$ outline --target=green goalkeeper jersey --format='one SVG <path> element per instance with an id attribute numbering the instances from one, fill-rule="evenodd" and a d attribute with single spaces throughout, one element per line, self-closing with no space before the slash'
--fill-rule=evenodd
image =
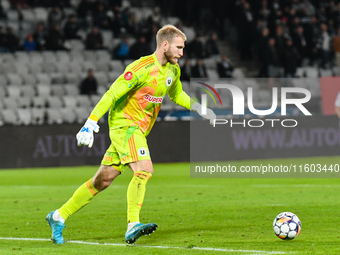
<path id="1" fill-rule="evenodd" d="M 111 86 L 109 90 L 105 93 L 92 112 L 90 118 L 98 121 L 110 107 L 108 123 L 111 130 L 123 126 L 138 126 L 146 137 L 152 128 L 156 120 L 164 98 L 167 93 L 170 99 L 177 104 L 190 110 L 191 106 L 191 99 L 182 89 L 182 85 L 180 81 L 180 69 L 178 64 L 174 65 L 168 62 L 165 66 L 161 66 L 154 54 L 140 58 L 127 66 L 124 72 Z"/>

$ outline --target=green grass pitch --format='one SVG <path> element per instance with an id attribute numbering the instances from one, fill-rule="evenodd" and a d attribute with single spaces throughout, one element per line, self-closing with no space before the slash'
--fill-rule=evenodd
<path id="1" fill-rule="evenodd" d="M 141 214 L 141 222 L 154 222 L 158 224 L 158 230 L 150 236 L 141 237 L 134 246 L 125 246 L 124 237 L 126 229 L 126 190 L 133 173 L 127 170 L 123 175 L 117 178 L 109 188 L 94 198 L 91 203 L 72 216 L 66 223 L 67 228 L 63 232 L 66 243 L 62 245 L 55 245 L 49 241 L 50 229 L 45 220 L 47 213 L 61 206 L 79 186 L 93 176 L 98 168 L 92 166 L 51 168 L 47 169 L 34 169 L 0 170 L 0 254 L 158 254 L 334 254 L 340 254 L 340 230 L 339 225 L 340 209 L 340 179 L 221 179 L 198 179 L 190 178 L 189 163 L 154 164 L 155 173 L 147 185 L 146 196 Z M 302 223 L 302 230 L 300 235 L 292 241 L 284 241 L 275 236 L 272 227 L 272 223 L 276 215 L 284 211 L 291 211 L 298 215 Z M 245 161 L 231 162 L 236 165 L 247 164 L 284 164 L 312 163 L 333 164 L 340 163 L 340 157 L 325 157 L 321 158 L 286 159 Z M 30 238 L 33 240 L 10 240 L 3 238 Z M 75 243 L 70 241 L 78 240 L 87 243 Z M 119 245 L 102 245 L 106 243 Z M 202 247 L 209 248 L 203 251 Z"/>

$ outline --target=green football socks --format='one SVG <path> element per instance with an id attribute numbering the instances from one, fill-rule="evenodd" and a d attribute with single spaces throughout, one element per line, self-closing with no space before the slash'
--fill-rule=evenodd
<path id="1" fill-rule="evenodd" d="M 58 210 L 61 216 L 66 220 L 73 214 L 83 207 L 88 204 L 95 195 L 98 194 L 98 190 L 94 187 L 92 182 L 92 178 L 86 182 L 82 185 L 76 190 L 71 198 L 60 208 Z"/>
<path id="2" fill-rule="evenodd" d="M 128 217 L 128 223 L 137 222 L 139 222 L 139 215 L 143 202 L 145 194 L 146 186 L 147 181 L 149 180 L 152 175 L 152 174 L 146 171 L 140 170 L 142 171 L 136 171 L 128 187 L 127 193 L 128 211 L 127 215 Z"/>

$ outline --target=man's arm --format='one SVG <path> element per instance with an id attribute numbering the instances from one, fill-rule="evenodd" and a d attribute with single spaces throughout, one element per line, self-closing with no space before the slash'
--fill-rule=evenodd
<path id="1" fill-rule="evenodd" d="M 130 71 L 126 69 L 124 73 L 112 84 L 109 90 L 105 93 L 101 99 L 97 104 L 91 113 L 81 130 L 77 133 L 76 137 L 78 146 L 85 145 L 91 148 L 93 144 L 94 138 L 93 132 L 99 132 L 99 127 L 97 124 L 98 120 L 106 113 L 111 106 L 115 106 L 116 102 L 123 96 L 131 90 L 137 83 L 138 78 L 135 74 Z"/>
<path id="2" fill-rule="evenodd" d="M 176 89 L 174 85 L 171 89 L 170 89 L 168 93 L 170 100 L 171 100 L 178 105 L 179 105 L 189 110 L 191 110 L 191 107 L 195 101 L 189 97 L 185 91 L 183 91 L 181 83 L 179 87 L 177 84 Z"/>
<path id="3" fill-rule="evenodd" d="M 168 95 L 171 101 L 172 101 L 178 105 L 179 105 L 189 110 L 191 110 L 192 106 L 195 102 L 194 100 L 189 97 L 185 91 L 183 91 L 182 86 L 180 79 L 180 70 L 178 67 L 179 73 L 174 83 L 171 87 L 168 92 Z"/>
<path id="4" fill-rule="evenodd" d="M 108 110 L 112 105 L 114 106 L 117 101 L 127 93 L 135 86 L 130 85 L 133 84 L 131 83 L 136 84 L 135 80 L 138 79 L 136 74 L 135 74 L 128 70 L 126 70 L 123 74 L 118 77 L 116 81 L 112 84 L 109 90 L 105 93 L 101 99 L 97 104 L 91 113 L 90 117 L 89 118 L 95 121 L 98 121 Z"/>
<path id="5" fill-rule="evenodd" d="M 113 102 L 114 98 L 115 97 L 112 97 L 111 93 L 108 92 L 111 90 L 108 90 L 103 96 L 92 111 L 89 117 L 89 119 L 91 119 L 97 122 L 108 110 L 111 106 Z"/>
<path id="6" fill-rule="evenodd" d="M 201 105 L 197 102 L 191 98 L 183 91 L 181 83 L 179 79 L 180 76 L 178 76 L 177 79 L 168 92 L 169 98 L 175 103 L 189 110 L 191 110 L 195 111 L 201 116 L 206 119 L 210 120 L 210 124 L 214 125 L 213 124 L 215 119 L 216 119 L 216 115 L 215 114 L 211 109 L 207 108 L 207 112 L 204 116 L 201 111 Z"/>

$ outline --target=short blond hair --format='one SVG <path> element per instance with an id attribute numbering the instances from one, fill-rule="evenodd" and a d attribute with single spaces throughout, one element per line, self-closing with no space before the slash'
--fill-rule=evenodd
<path id="1" fill-rule="evenodd" d="M 165 25 L 157 32 L 156 39 L 157 43 L 157 47 L 160 47 L 163 41 L 167 41 L 170 43 L 172 42 L 174 38 L 178 36 L 182 37 L 182 38 L 185 42 L 187 39 L 186 35 L 180 30 L 176 27 L 168 24 L 169 25 Z"/>

